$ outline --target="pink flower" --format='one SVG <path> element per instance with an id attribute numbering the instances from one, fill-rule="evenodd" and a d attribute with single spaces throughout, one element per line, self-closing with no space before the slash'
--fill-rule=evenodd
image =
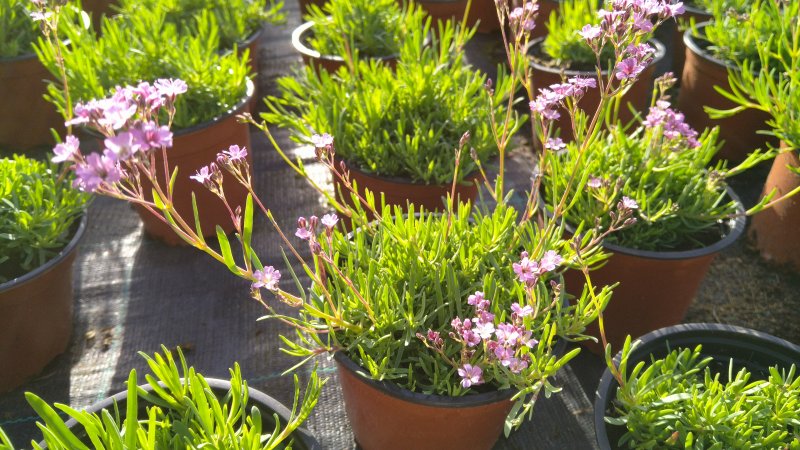
<path id="1" fill-rule="evenodd" d="M 168 126 L 158 126 L 155 122 L 150 121 L 138 123 L 131 131 L 135 142 L 142 151 L 146 151 L 150 149 L 159 149 L 163 147 L 170 148 L 173 144 L 173 135 Z"/>
<path id="2" fill-rule="evenodd" d="M 635 79 L 641 72 L 644 68 L 644 66 L 640 64 L 637 58 L 633 57 L 630 57 L 623 60 L 618 64 L 616 73 L 615 74 L 616 78 L 620 80 L 631 79 Z"/>
<path id="3" fill-rule="evenodd" d="M 484 322 L 479 319 L 475 319 L 479 321 L 478 322 L 475 327 L 473 331 L 478 336 L 482 339 L 490 339 L 495 331 L 494 323 L 490 322 Z"/>
<path id="4" fill-rule="evenodd" d="M 519 303 L 516 302 L 511 305 L 511 309 L 517 316 L 522 317 L 527 317 L 533 313 L 533 309 L 529 304 L 524 307 L 520 307 Z"/>
<path id="5" fill-rule="evenodd" d="M 116 155 L 117 159 L 123 161 L 129 159 L 134 153 L 140 149 L 140 146 L 134 141 L 134 137 L 132 133 L 126 131 L 110 137 L 106 138 L 104 142 L 105 147 Z"/>
<path id="6" fill-rule="evenodd" d="M 325 148 L 333 145 L 334 139 L 331 135 L 327 133 L 323 133 L 322 135 L 314 134 L 311 138 L 312 144 L 317 148 Z"/>
<path id="7" fill-rule="evenodd" d="M 253 289 L 265 288 L 271 291 L 278 291 L 278 283 L 281 277 L 280 272 L 270 265 L 261 270 L 254 271 L 253 276 L 256 280 L 252 284 Z"/>
<path id="8" fill-rule="evenodd" d="M 556 154 L 560 154 L 564 152 L 567 146 L 560 137 L 556 137 L 552 138 L 548 138 L 544 145 L 548 149 L 552 150 Z"/>
<path id="9" fill-rule="evenodd" d="M 525 283 L 530 286 L 534 284 L 538 280 L 539 272 L 539 266 L 537 262 L 529 259 L 527 251 L 521 254 L 521 261 L 518 263 L 513 263 L 512 266 L 515 273 L 517 274 L 519 281 Z"/>
<path id="10" fill-rule="evenodd" d="M 96 153 L 92 153 L 86 157 L 85 163 L 76 165 L 75 170 L 76 177 L 75 186 L 87 192 L 94 192 L 103 182 L 111 184 L 115 183 L 122 179 L 123 173 L 118 164 L 116 155 L 107 148 L 102 155 Z"/>
<path id="11" fill-rule="evenodd" d="M 228 150 L 220 152 L 221 154 L 228 158 L 231 161 L 245 161 L 248 153 L 246 147 L 240 147 L 234 144 L 230 146 Z"/>
<path id="12" fill-rule="evenodd" d="M 302 240 L 309 240 L 312 236 L 312 235 L 311 231 L 307 228 L 297 228 L 296 233 L 295 231 L 295 236 Z"/>
<path id="13" fill-rule="evenodd" d="M 602 34 L 602 29 L 598 26 L 594 26 L 587 24 L 578 32 L 583 39 L 584 39 L 591 45 L 592 41 L 598 39 Z"/>
<path id="14" fill-rule="evenodd" d="M 109 98 L 101 102 L 105 105 L 105 107 L 102 112 L 102 116 L 98 120 L 99 125 L 117 130 L 124 127 L 131 118 L 136 114 L 137 110 L 136 105 L 130 104 L 123 102 L 112 102 Z"/>
<path id="15" fill-rule="evenodd" d="M 169 98 L 174 98 L 178 95 L 184 93 L 188 90 L 188 86 L 183 80 L 177 79 L 159 79 L 155 81 L 155 88 L 158 90 L 159 94 Z"/>
<path id="16" fill-rule="evenodd" d="M 194 175 L 190 176 L 190 178 L 202 184 L 206 184 L 211 181 L 213 173 L 208 166 L 203 166 Z"/>
<path id="17" fill-rule="evenodd" d="M 473 366 L 470 364 L 465 364 L 460 368 L 458 370 L 458 375 L 462 377 L 461 384 L 463 388 L 468 388 L 474 385 L 478 385 L 483 383 L 482 373 L 482 369 L 478 366 Z"/>
<path id="18" fill-rule="evenodd" d="M 63 143 L 60 143 L 55 146 L 53 150 L 55 155 L 51 160 L 56 163 L 68 161 L 74 161 L 74 156 L 79 153 L 79 149 L 80 143 L 78 138 L 72 135 L 68 135 Z"/>
<path id="19" fill-rule="evenodd" d="M 547 272 L 553 271 L 563 262 L 563 258 L 553 250 L 548 250 L 544 255 L 541 260 L 539 264 L 541 269 Z"/>
<path id="20" fill-rule="evenodd" d="M 639 207 L 638 203 L 634 200 L 626 196 L 623 196 L 623 197 L 620 203 L 621 203 L 622 208 L 627 209 L 634 210 L 639 208 Z"/>
<path id="21" fill-rule="evenodd" d="M 326 214 L 321 218 L 321 222 L 328 230 L 332 230 L 336 225 L 338 222 L 338 216 L 334 213 L 330 214 Z"/>
<path id="22" fill-rule="evenodd" d="M 587 182 L 587 186 L 590 188 L 595 189 L 600 188 L 602 185 L 602 179 L 598 177 L 593 176 L 592 175 Z"/>

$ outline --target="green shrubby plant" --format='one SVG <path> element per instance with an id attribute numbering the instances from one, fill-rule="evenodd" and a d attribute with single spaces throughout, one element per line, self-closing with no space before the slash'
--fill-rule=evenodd
<path id="1" fill-rule="evenodd" d="M 588 23 L 594 23 L 598 21 L 598 11 L 601 6 L 599 0 L 564 0 L 559 3 L 558 11 L 550 15 L 548 22 L 548 33 L 542 44 L 543 55 L 552 60 L 553 64 L 577 70 L 582 69 L 592 70 L 597 62 L 597 56 L 590 46 L 586 45 L 586 40 L 577 32 Z M 600 62 L 605 65 L 609 60 L 614 60 L 614 50 L 612 45 L 605 45 L 600 55 Z"/>
<path id="2" fill-rule="evenodd" d="M 178 27 L 178 33 L 182 35 L 191 35 L 197 33 L 199 25 L 200 17 L 206 14 L 211 14 L 213 27 L 218 29 L 219 39 L 219 49 L 227 50 L 244 41 L 261 28 L 265 22 L 278 23 L 285 21 L 285 15 L 281 10 L 283 5 L 283 1 L 263 0 L 121 0 L 118 9 L 119 13 L 128 16 L 140 14 L 143 9 L 150 10 L 161 9 L 164 13 L 164 20 Z"/>
<path id="3" fill-rule="evenodd" d="M 60 44 L 40 38 L 36 50 L 41 61 L 59 80 L 63 79 L 57 64 L 57 49 L 61 53 L 64 62 L 69 69 L 66 73 L 66 81 L 70 91 L 63 90 L 64 81 L 51 82 L 48 88 L 49 98 L 65 115 L 69 101 L 84 103 L 107 96 L 116 86 L 154 80 L 161 78 L 181 78 L 190 87 L 190 94 L 179 98 L 174 119 L 174 128 L 179 129 L 187 128 L 216 118 L 233 109 L 247 94 L 249 69 L 247 62 L 247 52 L 219 54 L 219 34 L 210 14 L 198 16 L 196 35 L 181 35 L 174 24 L 167 22 L 164 10 L 140 8 L 135 15 L 103 18 L 101 36 L 92 30 L 61 19 L 59 31 L 63 39 L 69 40 L 69 45 Z"/>
<path id="4" fill-rule="evenodd" d="M 294 403 L 288 423 L 283 423 L 277 414 L 270 418 L 262 417 L 257 407 L 247 408 L 249 394 L 247 382 L 243 380 L 238 363 L 230 371 L 230 391 L 221 396 L 213 392 L 204 377 L 187 364 L 179 348 L 177 362 L 166 348 L 162 346 L 163 355 L 156 353 L 153 357 L 140 353 L 146 359 L 152 373 L 145 376 L 151 391 L 139 387 L 136 370 L 131 370 L 127 383 L 127 396 L 125 410 L 121 410 L 115 402 L 113 408 L 91 413 L 76 410 L 64 404 L 54 404 L 55 408 L 31 392 L 26 393 L 27 400 L 43 421 L 36 423 L 43 435 L 46 448 L 56 450 L 76 450 L 94 448 L 158 449 L 175 448 L 221 448 L 262 450 L 291 447 L 291 434 L 309 415 L 317 401 L 324 382 L 317 377 L 316 370 L 312 373 L 303 398 L 300 403 L 298 379 L 295 375 Z M 68 429 L 60 413 L 75 420 L 80 424 Z M 13 450 L 9 439 L 5 436 L 6 449 Z M 30 443 L 35 450 L 42 449 L 35 441 Z M 4 438 L 0 429 L 0 448 Z"/>
<path id="5" fill-rule="evenodd" d="M 0 284 L 34 270 L 54 257 L 67 245 L 74 235 L 76 222 L 84 212 L 88 199 L 87 195 L 71 189 L 72 176 L 65 176 L 57 165 L 16 155 L 12 158 L 0 158 Z"/>
<path id="6" fill-rule="evenodd" d="M 0 0 L 0 59 L 5 58 L 11 58 L 25 54 L 32 53 L 32 45 L 39 33 L 37 24 L 30 17 L 31 9 L 29 8 L 30 0 Z"/>
<path id="7" fill-rule="evenodd" d="M 424 27 L 410 30 L 400 50 L 400 61 L 395 69 L 373 61 L 360 60 L 352 73 L 344 68 L 333 74 L 308 68 L 294 77 L 284 77 L 278 80 L 281 97 L 268 97 L 271 112 L 262 116 L 269 122 L 292 129 L 294 139 L 308 143 L 313 135 L 325 131 L 335 132 L 337 152 L 341 158 L 365 171 L 388 177 L 400 177 L 427 184 L 446 184 L 454 181 L 454 153 L 465 131 L 471 134 L 470 142 L 479 160 L 484 161 L 496 148 L 491 127 L 500 106 L 508 99 L 510 86 L 508 78 L 497 78 L 494 88 L 496 94 L 491 98 L 484 87 L 487 78 L 465 63 L 461 49 L 467 36 L 463 37 L 449 24 L 433 35 L 430 47 L 422 45 L 429 33 L 430 19 Z M 477 169 L 476 163 L 465 156 L 460 163 L 458 181 Z M 513 132 L 520 124 L 515 122 Z"/>
<path id="8" fill-rule="evenodd" d="M 313 35 L 308 40 L 308 45 L 323 55 L 334 55 L 343 57 L 354 54 L 364 57 L 379 57 L 397 55 L 406 37 L 424 25 L 425 13 L 421 8 L 410 3 L 403 7 L 395 0 L 333 0 L 324 4 L 322 8 L 314 4 L 309 5 L 308 13 L 303 19 L 314 22 Z"/>
<path id="9" fill-rule="evenodd" d="M 583 179 L 574 187 L 580 194 L 565 217 L 569 224 L 607 227 L 611 219 L 609 212 L 614 210 L 619 202 L 627 202 L 638 207 L 635 216 L 638 220 L 636 225 L 609 236 L 608 242 L 635 249 L 664 251 L 700 248 L 720 240 L 720 222 L 737 213 L 738 203 L 727 195 L 725 179 L 773 156 L 772 152 L 755 151 L 737 167 L 728 169 L 724 161 L 712 162 L 721 145 L 717 141 L 718 129 L 705 130 L 701 135 L 683 122 L 683 114 L 670 109 L 666 92 L 675 80 L 664 77 L 657 80 L 656 99 L 640 127 L 634 129 L 616 125 L 601 133 L 581 157 L 575 143 L 566 144 L 563 153 L 551 155 L 544 185 L 547 199 L 557 198 L 562 196 L 574 167 L 579 165 L 587 168 Z"/>
<path id="10" fill-rule="evenodd" d="M 692 349 L 675 349 L 664 358 L 639 363 L 627 374 L 626 366 L 621 366 L 622 387 L 618 387 L 610 416 L 606 418 L 606 422 L 627 428 L 618 445 L 633 448 L 697 448 L 720 449 L 747 448 L 800 448 L 800 378 L 794 365 L 786 372 L 774 367 L 769 368 L 769 374 L 755 375 L 743 368 L 735 373 L 731 359 L 726 373 L 719 370 L 726 362 L 701 356 L 702 346 Z M 765 379 L 753 379 L 762 375 Z"/>

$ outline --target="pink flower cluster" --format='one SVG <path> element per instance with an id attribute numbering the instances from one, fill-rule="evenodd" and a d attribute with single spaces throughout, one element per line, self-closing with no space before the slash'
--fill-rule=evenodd
<path id="1" fill-rule="evenodd" d="M 136 86 L 118 87 L 111 97 L 76 104 L 74 108 L 75 117 L 66 122 L 67 126 L 82 125 L 100 132 L 105 137 L 103 153 L 92 153 L 84 157 L 80 151 L 80 143 L 77 137 L 68 134 L 64 142 L 55 146 L 53 162 L 71 161 L 76 175 L 75 186 L 87 192 L 93 192 L 103 185 L 113 185 L 126 177 L 125 166 L 130 167 L 139 160 L 144 160 L 150 151 L 171 147 L 173 143 L 173 135 L 168 126 L 160 126 L 157 121 L 159 111 L 165 107 L 170 115 L 174 114 L 174 102 L 177 95 L 186 92 L 187 86 L 182 80 L 156 80 L 154 86 L 147 82 L 140 83 Z"/>
<path id="2" fill-rule="evenodd" d="M 670 108 L 669 102 L 662 100 L 657 100 L 655 107 L 651 108 L 644 122 L 646 128 L 652 130 L 661 130 L 663 137 L 669 141 L 676 148 L 686 147 L 695 148 L 701 145 L 697 139 L 698 134 L 696 130 L 692 129 L 684 120 L 684 114 L 678 112 Z"/>
<path id="3" fill-rule="evenodd" d="M 483 292 L 478 291 L 468 297 L 468 303 L 474 307 L 475 318 L 462 320 L 457 317 L 450 322 L 453 330 L 450 334 L 451 338 L 469 348 L 474 348 L 483 342 L 485 354 L 489 362 L 496 362 L 513 373 L 518 374 L 530 365 L 529 351 L 522 349 L 530 349 L 538 345 L 538 341 L 532 337 L 532 332 L 525 328 L 523 319 L 533 314 L 533 308 L 528 305 L 522 307 L 517 303 L 512 304 L 511 308 L 512 312 L 510 322 L 494 323 L 495 315 L 487 311 L 490 303 L 485 297 Z M 466 388 L 484 383 L 482 370 L 478 365 L 464 363 L 458 370 L 461 380 L 462 387 Z M 440 348 L 443 344 L 438 332 L 428 330 L 427 338 L 435 348 Z"/>
<path id="4" fill-rule="evenodd" d="M 589 88 L 596 88 L 597 84 L 596 80 L 591 78 L 574 77 L 567 80 L 567 83 L 554 84 L 546 88 L 539 89 L 539 95 L 534 100 L 529 103 L 530 109 L 534 112 L 538 113 L 541 118 L 548 121 L 556 120 L 560 117 L 559 108 L 564 106 L 567 99 L 572 98 L 576 102 L 580 100 Z"/>
<path id="5" fill-rule="evenodd" d="M 535 19 L 538 14 L 539 6 L 535 1 L 526 1 L 522 7 L 517 7 L 510 11 L 508 15 L 509 22 L 512 32 L 516 33 L 530 33 L 535 27 Z"/>
<path id="6" fill-rule="evenodd" d="M 337 223 L 338 223 L 339 217 L 334 213 L 323 215 L 321 220 L 316 216 L 311 216 L 307 221 L 305 217 L 299 217 L 297 221 L 297 228 L 295 236 L 302 240 L 309 241 L 316 235 L 316 226 L 321 222 L 325 229 L 326 233 L 331 234 Z"/>
<path id="7" fill-rule="evenodd" d="M 554 251 L 548 250 L 539 261 L 531 260 L 528 253 L 523 251 L 521 254 L 521 261 L 512 265 L 514 271 L 517 275 L 520 282 L 526 284 L 526 286 L 531 287 L 536 284 L 541 276 L 548 272 L 554 271 L 563 261 L 562 257 Z"/>

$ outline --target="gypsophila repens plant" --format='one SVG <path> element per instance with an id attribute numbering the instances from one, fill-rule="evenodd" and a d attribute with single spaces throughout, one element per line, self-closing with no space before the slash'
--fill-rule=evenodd
<path id="1" fill-rule="evenodd" d="M 719 1 L 712 3 L 710 12 L 713 16 L 713 20 L 700 29 L 693 25 L 692 30 L 694 36 L 701 38 L 701 46 L 713 56 L 732 66 L 749 61 L 752 69 L 756 69 L 759 61 L 757 45 L 772 41 L 778 34 L 787 32 L 786 28 L 782 26 L 783 16 L 787 14 L 791 17 L 797 17 L 798 9 L 796 1 L 783 2 L 774 0 L 756 0 L 741 4 L 730 5 L 725 2 Z"/>
<path id="2" fill-rule="evenodd" d="M 240 46 L 266 23 L 276 24 L 285 22 L 285 15 L 282 11 L 283 1 L 263 0 L 123 0 L 119 2 L 118 10 L 120 14 L 128 16 L 139 14 L 144 9 L 150 10 L 159 9 L 165 11 L 164 20 L 178 27 L 179 34 L 191 35 L 197 33 L 199 23 L 200 17 L 207 14 L 212 16 L 212 27 L 218 29 L 219 39 L 219 50 L 230 50 L 236 45 Z"/>
<path id="3" fill-rule="evenodd" d="M 566 0 L 559 3 L 558 10 L 548 18 L 548 33 L 542 42 L 541 55 L 533 55 L 544 63 L 576 70 L 591 70 L 595 67 L 597 60 L 595 53 L 585 42 L 584 38 L 576 31 L 587 24 L 597 21 L 600 4 L 598 0 Z M 613 47 L 605 44 L 600 54 L 600 61 L 605 64 L 613 57 Z"/>
<path id="4" fill-rule="evenodd" d="M 230 211 L 240 252 L 234 253 L 231 239 L 219 230 L 216 251 L 197 231 L 200 225 L 180 216 L 166 198 L 170 186 L 159 186 L 154 206 L 185 242 L 205 252 L 251 283 L 251 296 L 264 306 L 268 316 L 295 328 L 297 335 L 283 337 L 287 352 L 309 359 L 320 354 L 339 351 L 356 361 L 373 379 L 386 379 L 414 391 L 447 395 L 468 395 L 486 390 L 513 389 L 515 405 L 506 421 L 507 433 L 531 415 L 537 397 L 559 391 L 550 381 L 555 373 L 579 352 L 578 348 L 563 355 L 555 353 L 556 341 L 588 339 L 582 333 L 588 323 L 600 319 L 611 294 L 610 287 L 593 287 L 587 267 L 601 259 L 600 244 L 608 235 L 635 224 L 632 205 L 620 201 L 608 226 L 579 227 L 572 239 L 564 239 L 564 214 L 570 208 L 572 187 L 585 185 L 585 167 L 574 166 L 564 195 L 553 200 L 552 216 L 538 210 L 540 188 L 549 153 L 561 149 L 563 144 L 553 133 L 553 121 L 562 113 L 573 117 L 578 152 L 586 152 L 598 137 L 601 120 L 619 95 L 635 80 L 652 53 L 642 41 L 646 33 L 634 24 L 641 14 L 659 23 L 681 10 L 678 3 L 615 1 L 598 25 L 589 24 L 582 33 L 597 55 L 607 42 L 615 47 L 611 81 L 600 79 L 603 68 L 596 67 L 598 78 L 574 78 L 535 92 L 525 54 L 538 8 L 533 2 L 514 8 L 503 2 L 497 4 L 510 75 L 491 82 L 479 78 L 485 93 L 477 94 L 470 77 L 454 76 L 453 66 L 463 69 L 459 54 L 447 56 L 464 43 L 467 31 L 442 28 L 434 57 L 417 35 L 412 59 L 399 63 L 396 77 L 425 86 L 427 94 L 452 86 L 481 100 L 470 104 L 468 127 L 448 131 L 459 136 L 437 150 L 449 155 L 451 193 L 445 213 L 432 213 L 411 207 L 409 215 L 376 206 L 373 193 L 359 194 L 345 165 L 339 163 L 339 141 L 343 126 L 327 130 L 305 123 L 317 159 L 347 190 L 353 202 L 342 203 L 310 177 L 301 161 L 293 161 L 278 145 L 267 124 L 244 114 L 243 119 L 260 128 L 283 158 L 330 202 L 336 213 L 298 218 L 294 235 L 283 231 L 254 188 L 245 149 L 234 146 L 220 152 L 218 159 L 191 176 L 226 203 L 222 173 L 227 172 L 250 192 L 244 211 Z M 103 156 L 108 165 L 98 167 L 78 150 L 70 154 L 81 186 L 93 185 L 95 192 L 139 202 L 136 174 L 146 174 L 148 153 L 132 149 L 154 114 L 147 104 L 136 107 L 138 116 L 110 129 Z M 529 96 L 534 139 L 541 143 L 539 170 L 533 174 L 524 209 L 516 210 L 507 204 L 512 195 L 505 184 L 506 153 L 521 119 L 515 114 L 513 92 L 522 87 Z M 261 261 L 251 243 L 256 208 L 276 230 L 285 248 L 284 263 L 294 277 L 297 294 L 283 288 L 277 261 Z M 456 205 L 453 193 L 461 175 L 461 160 L 469 157 L 480 174 L 486 195 L 496 206 Z M 119 102 L 143 99 L 131 88 L 123 88 L 88 120 L 97 127 L 115 117 Z M 580 270 L 587 281 L 580 296 L 568 304 L 563 301 L 560 273 L 570 267 Z M 485 144 L 482 128 L 487 126 L 495 140 L 497 175 L 490 181 L 478 147 Z M 590 89 L 600 90 L 600 107 L 588 117 L 577 111 L 576 101 Z M 390 117 L 431 117 L 414 108 L 414 115 L 396 116 L 397 105 L 377 97 L 368 107 Z M 423 102 L 445 122 L 456 121 L 444 113 L 462 110 Z M 272 298 L 297 308 L 298 314 L 280 314 L 272 304 Z M 411 130 L 410 121 L 393 119 L 384 130 Z M 166 160 L 166 129 L 151 146 L 160 146 Z M 375 135 L 369 151 L 381 151 L 381 135 Z M 347 83 L 348 70 L 334 74 L 337 83 Z M 427 166 L 413 170 L 435 173 L 446 169 Z M 440 62 L 433 71 L 418 61 Z M 363 122 L 365 115 L 351 117 L 346 124 Z M 360 77 L 378 77 L 368 73 L 360 61 Z M 293 270 L 290 258 L 302 266 L 300 275 Z M 424 123 L 426 133 L 438 133 L 429 122 Z M 403 139 L 412 143 L 423 136 L 411 134 Z M 429 85 L 426 76 L 445 86 Z M 117 143 L 126 132 L 132 140 Z M 412 89 L 397 82 L 395 90 Z M 450 74 L 439 78 L 437 71 Z"/>
<path id="5" fill-rule="evenodd" d="M 495 85 L 496 97 L 490 97 L 484 87 L 486 77 L 476 71 L 464 61 L 463 46 L 474 31 L 467 33 L 460 32 L 449 23 L 442 25 L 439 33 L 429 33 L 430 19 L 423 26 L 411 29 L 405 37 L 396 69 L 364 60 L 358 62 L 353 72 L 343 69 L 334 74 L 307 68 L 295 77 L 287 76 L 277 80 L 281 97 L 269 97 L 270 112 L 262 116 L 269 122 L 292 129 L 294 139 L 309 144 L 313 135 L 330 130 L 336 133 L 336 146 L 338 156 L 363 171 L 386 177 L 397 177 L 424 184 L 449 184 L 455 172 L 453 153 L 465 131 L 471 134 L 470 146 L 474 148 L 479 160 L 485 160 L 496 148 L 490 124 L 510 94 L 508 77 L 500 78 Z M 458 182 L 474 172 L 478 166 L 465 155 L 458 170 Z M 432 39 L 429 46 L 422 45 L 428 35 Z"/>
<path id="6" fill-rule="evenodd" d="M 590 225 L 598 221 L 604 226 L 612 219 L 609 215 L 619 202 L 628 203 L 636 210 L 637 225 L 609 236 L 608 242 L 640 250 L 679 251 L 701 248 L 719 240 L 721 236 L 720 224 L 738 212 L 736 201 L 727 195 L 725 179 L 774 156 L 773 152 L 755 151 L 736 167 L 728 169 L 724 161 L 714 162 L 714 157 L 722 145 L 718 142 L 718 128 L 705 130 L 702 135 L 685 123 L 683 114 L 671 108 L 667 93 L 675 81 L 669 73 L 656 80 L 655 99 L 641 125 L 634 129 L 618 126 L 603 131 L 588 151 L 580 156 L 575 143 L 566 144 L 562 151 L 551 154 L 545 183 L 546 197 L 550 199 L 562 196 L 573 167 L 579 165 L 586 167 L 589 175 L 574 207 L 565 214 L 568 223 Z"/>
<path id="7" fill-rule="evenodd" d="M 230 389 L 226 392 L 215 392 L 203 375 L 188 365 L 179 347 L 177 362 L 169 350 L 162 345 L 162 354 L 156 353 L 152 356 L 139 352 L 147 362 L 151 372 L 145 375 L 147 383 L 139 388 L 136 369 L 130 372 L 126 386 L 127 396 L 123 405 L 115 402 L 112 407 L 91 413 L 80 411 L 58 403 L 52 406 L 31 392 L 26 392 L 26 399 L 42 420 L 36 424 L 42 431 L 46 448 L 56 450 L 88 450 L 90 444 L 97 448 L 117 448 L 151 450 L 171 448 L 221 448 L 259 450 L 268 450 L 291 447 L 293 440 L 292 433 L 307 419 L 318 400 L 324 381 L 319 379 L 314 369 L 301 400 L 298 377 L 294 376 L 294 402 L 287 423 L 275 413 L 270 417 L 249 401 L 250 393 L 237 362 L 230 370 Z M 79 423 L 69 429 L 59 414 L 63 414 Z M 33 440 L 30 445 L 36 450 L 44 448 Z M 14 449 L 6 436 L 6 450 Z M 3 444 L 3 435 L 0 429 L 0 444 Z"/>
<path id="8" fill-rule="evenodd" d="M 356 55 L 367 58 L 372 57 L 394 56 L 399 53 L 403 41 L 410 33 L 424 26 L 425 14 L 421 8 L 410 3 L 402 7 L 398 2 L 390 0 L 332 0 L 320 7 L 315 4 L 309 5 L 308 13 L 303 19 L 314 22 L 313 35 L 308 40 L 308 45 L 322 55 L 331 55 L 340 56 L 346 59 L 350 56 Z"/>
<path id="9" fill-rule="evenodd" d="M 52 8 L 50 20 L 39 21 L 45 32 L 45 36 L 36 47 L 40 60 L 58 79 L 48 85 L 48 97 L 65 116 L 71 115 L 67 108 L 78 102 L 83 104 L 110 96 L 117 86 L 135 85 L 142 81 L 152 82 L 160 78 L 179 78 L 192 88 L 185 97 L 180 98 L 172 120 L 174 129 L 183 129 L 209 121 L 236 108 L 247 96 L 249 71 L 247 50 L 238 55 L 232 52 L 219 54 L 219 34 L 209 15 L 199 16 L 197 22 L 197 32 L 191 35 L 181 35 L 174 24 L 167 23 L 164 10 L 142 8 L 134 15 L 120 15 L 102 20 L 102 35 L 73 21 L 59 20 L 62 10 L 69 9 L 68 5 Z M 71 70 L 62 73 L 60 61 Z M 60 40 L 51 37 L 57 28 Z M 167 117 L 162 114 L 161 121 L 165 122 Z M 64 39 L 69 40 L 69 45 L 63 44 Z"/>
<path id="10" fill-rule="evenodd" d="M 0 283 L 19 277 L 41 266 L 54 257 L 68 244 L 75 234 L 77 222 L 85 210 L 89 196 L 70 189 L 73 177 L 62 174 L 58 165 L 16 155 L 12 158 L 0 158 L 0 234 Z"/>
<path id="11" fill-rule="evenodd" d="M 780 19 L 780 31 L 769 38 L 755 42 L 757 53 L 757 60 L 743 60 L 738 66 L 739 70 L 729 72 L 730 91 L 717 90 L 736 105 L 732 110 L 724 111 L 706 108 L 710 115 L 715 118 L 730 116 L 745 108 L 757 109 L 769 114 L 768 124 L 770 129 L 768 133 L 780 139 L 787 150 L 800 148 L 800 1 L 784 5 L 784 11 Z"/>
<path id="12" fill-rule="evenodd" d="M 32 45 L 38 35 L 38 27 L 31 17 L 30 14 L 32 10 L 30 0 L 0 0 L 0 59 L 7 58 L 11 58 L 32 53 Z"/>
<path id="13" fill-rule="evenodd" d="M 795 364 L 786 370 L 771 366 L 766 374 L 752 373 L 745 368 L 734 371 L 734 361 L 715 361 L 710 357 L 702 358 L 702 346 L 691 349 L 675 349 L 663 358 L 640 362 L 627 373 L 627 368 L 623 366 L 622 378 L 626 381 L 617 391 L 610 415 L 605 418 L 607 423 L 625 427 L 625 432 L 618 443 L 619 447 L 679 449 L 690 448 L 725 449 L 762 448 L 800 449 L 800 380 Z M 623 352 L 623 361 L 628 357 Z M 626 349 L 630 349 L 628 340 Z"/>

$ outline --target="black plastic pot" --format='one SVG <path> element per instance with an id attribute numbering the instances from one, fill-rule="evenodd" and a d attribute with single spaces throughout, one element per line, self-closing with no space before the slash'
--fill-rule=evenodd
<path id="1" fill-rule="evenodd" d="M 276 400 L 262 392 L 248 386 L 248 410 L 255 405 L 261 413 L 263 424 L 263 430 L 270 433 L 274 428 L 275 423 L 273 415 L 277 414 L 281 420 L 282 427 L 288 422 L 292 412 Z M 115 401 L 118 406 L 121 414 L 125 413 L 128 394 L 126 390 L 98 402 L 85 409 L 89 413 L 99 413 L 103 408 L 113 412 Z M 322 450 L 321 446 L 311 433 L 303 427 L 295 429 L 291 436 L 294 440 L 293 448 L 299 450 Z M 219 397 L 226 395 L 231 390 L 231 385 L 228 380 L 205 378 L 212 391 Z M 149 404 L 139 398 L 139 409 L 142 414 Z M 66 422 L 66 426 L 71 429 L 79 425 L 75 419 L 71 419 Z M 149 383 L 139 386 L 147 392 L 152 392 L 153 390 Z M 43 448 L 48 448 L 43 441 L 38 444 Z"/>
<path id="2" fill-rule="evenodd" d="M 747 368 L 753 375 L 754 379 L 767 379 L 769 366 L 788 367 L 793 364 L 800 364 L 800 346 L 768 334 L 743 327 L 711 323 L 694 323 L 678 325 L 653 331 L 639 338 L 640 344 L 630 352 L 628 367 L 632 369 L 638 362 L 665 357 L 672 350 L 678 348 L 693 348 L 702 343 L 702 356 L 711 357 L 719 364 L 718 368 L 721 374 L 727 373 L 728 366 L 732 358 L 735 372 L 742 368 Z M 608 425 L 604 419 L 616 394 L 618 383 L 607 368 L 601 378 L 597 391 L 594 412 L 595 427 L 597 443 L 601 449 L 617 449 L 616 444 L 624 432 L 623 427 Z M 613 360 L 618 364 L 622 354 L 617 354 Z M 715 366 L 713 361 L 710 366 L 714 370 Z"/>

